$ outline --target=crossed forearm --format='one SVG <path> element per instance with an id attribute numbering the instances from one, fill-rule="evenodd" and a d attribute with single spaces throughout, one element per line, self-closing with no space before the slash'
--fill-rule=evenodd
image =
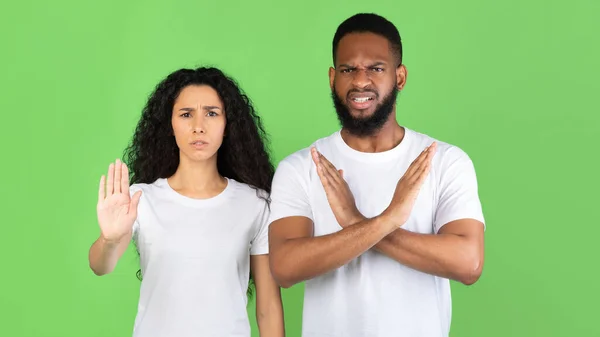
<path id="1" fill-rule="evenodd" d="M 424 234 L 412 232 L 399 227 L 374 245 L 373 249 L 393 259 L 406 266 L 425 273 L 458 281 L 468 285 L 475 282 L 481 272 L 481 261 L 479 261 L 476 246 L 471 239 L 465 236 L 454 234 Z M 358 223 L 366 218 L 362 215 L 352 218 L 351 223 Z"/>
<path id="2" fill-rule="evenodd" d="M 308 237 L 289 239 L 279 245 L 277 249 L 271 253 L 274 275 L 280 285 L 287 288 L 297 283 L 319 276 L 344 265 L 371 248 L 393 230 L 380 217 L 370 219 L 366 219 L 335 233 L 316 237 Z"/>
<path id="3" fill-rule="evenodd" d="M 475 249 L 469 238 L 454 234 L 426 234 L 416 233 L 400 228 L 391 233 L 375 245 L 374 249 L 407 266 L 422 272 L 458 281 L 468 285 L 475 282 L 481 272 L 481 264 Z"/>

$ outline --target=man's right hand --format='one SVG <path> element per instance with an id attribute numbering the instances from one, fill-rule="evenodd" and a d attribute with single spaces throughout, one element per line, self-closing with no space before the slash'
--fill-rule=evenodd
<path id="1" fill-rule="evenodd" d="M 386 210 L 381 215 L 386 218 L 398 228 L 405 224 L 409 217 L 422 185 L 430 170 L 431 162 L 438 145 L 434 142 L 421 153 L 412 163 L 397 184 L 392 201 Z"/>
<path id="2" fill-rule="evenodd" d="M 358 209 L 355 200 L 351 191 L 343 176 L 343 171 L 336 169 L 334 165 L 323 155 L 314 148 L 311 148 L 311 154 L 314 162 L 317 167 L 317 172 L 326 193 L 327 199 L 339 225 L 344 228 L 365 219 Z"/>

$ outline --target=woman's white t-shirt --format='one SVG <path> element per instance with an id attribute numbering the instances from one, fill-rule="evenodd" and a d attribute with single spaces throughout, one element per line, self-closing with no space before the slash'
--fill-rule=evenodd
<path id="1" fill-rule="evenodd" d="M 142 189 L 142 195 L 138 208 L 138 214 L 133 231 L 133 240 L 140 254 L 140 261 L 143 278 L 141 285 L 137 316 L 135 320 L 133 337 L 189 336 L 250 337 L 250 327 L 247 312 L 247 292 L 249 279 L 250 255 L 268 254 L 268 225 L 269 207 L 264 198 L 267 193 L 231 179 L 222 193 L 210 199 L 195 199 L 183 196 L 171 188 L 166 179 L 159 179 L 151 184 L 133 184 L 130 189 L 131 195 Z"/>

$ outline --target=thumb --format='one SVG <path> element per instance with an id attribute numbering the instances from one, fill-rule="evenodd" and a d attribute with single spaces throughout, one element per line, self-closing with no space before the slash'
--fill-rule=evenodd
<path id="1" fill-rule="evenodd" d="M 341 177 L 343 178 L 343 169 L 339 169 L 338 171 Z"/>
<path id="2" fill-rule="evenodd" d="M 130 203 L 129 213 L 136 214 L 137 212 L 137 208 L 139 204 L 140 199 L 142 195 L 142 191 L 137 191 L 133 196 Z"/>

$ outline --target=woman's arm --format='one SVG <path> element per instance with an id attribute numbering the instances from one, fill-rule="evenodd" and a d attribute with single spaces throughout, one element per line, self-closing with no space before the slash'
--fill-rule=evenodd
<path id="1" fill-rule="evenodd" d="M 114 269 L 127 248 L 131 239 L 131 234 L 128 234 L 118 242 L 108 241 L 101 235 L 92 245 L 89 251 L 89 266 L 96 275 L 100 276 L 110 274 Z"/>
<path id="2" fill-rule="evenodd" d="M 262 255 L 252 255 L 250 260 L 251 270 L 256 286 L 256 316 L 260 337 L 281 337 L 285 336 L 283 309 L 280 288 L 275 281 L 271 274 L 269 266 L 269 255 L 266 254 Z"/>
<path id="3" fill-rule="evenodd" d="M 102 175 L 99 185 L 97 208 L 98 221 L 101 233 L 99 237 L 90 248 L 88 256 L 90 267 L 96 275 L 103 275 L 111 273 L 119 260 L 129 245 L 132 237 L 134 224 L 137 217 L 137 209 L 142 192 L 138 191 L 130 198 L 129 172 L 127 166 L 119 160 L 109 165 L 107 176 Z"/>

